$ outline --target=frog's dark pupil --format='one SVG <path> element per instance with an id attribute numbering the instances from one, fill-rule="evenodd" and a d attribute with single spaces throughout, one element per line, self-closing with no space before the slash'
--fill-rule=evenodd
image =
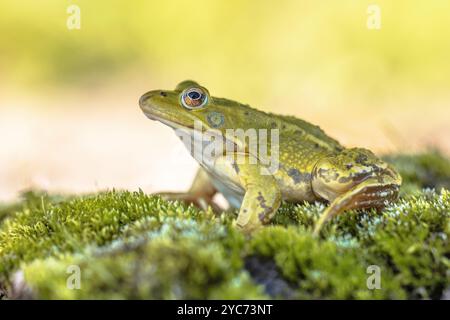
<path id="1" fill-rule="evenodd" d="M 195 91 L 191 92 L 188 93 L 189 98 L 191 98 L 193 100 L 198 100 L 201 96 L 201 94 Z"/>

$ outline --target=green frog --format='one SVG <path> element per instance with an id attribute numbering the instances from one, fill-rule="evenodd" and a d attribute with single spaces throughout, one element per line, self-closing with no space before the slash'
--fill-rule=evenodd
<path id="1" fill-rule="evenodd" d="M 145 93 L 140 99 L 139 104 L 145 115 L 174 129 L 199 163 L 200 168 L 190 189 L 183 193 L 162 193 L 163 198 L 181 200 L 204 208 L 208 206 L 217 209 L 212 197 L 219 191 L 233 208 L 240 208 L 235 226 L 250 234 L 272 220 L 282 202 L 322 201 L 329 204 L 315 225 L 314 234 L 318 234 L 325 223 L 333 217 L 351 209 L 375 208 L 379 209 L 397 198 L 402 179 L 400 175 L 389 165 L 375 156 L 371 151 L 361 148 L 345 148 L 337 141 L 330 137 L 320 128 L 296 117 L 263 112 L 241 103 L 228 99 L 213 97 L 206 88 L 191 80 L 179 83 L 174 90 L 156 90 Z M 265 139 L 256 139 L 249 133 L 266 134 Z M 217 147 L 221 136 L 223 144 L 222 148 Z M 205 149 L 214 149 L 205 157 Z"/>

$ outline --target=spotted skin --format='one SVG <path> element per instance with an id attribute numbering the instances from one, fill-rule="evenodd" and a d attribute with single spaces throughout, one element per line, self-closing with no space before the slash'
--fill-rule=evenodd
<path id="1" fill-rule="evenodd" d="M 216 192 L 222 193 L 232 207 L 241 208 L 235 225 L 247 233 L 251 233 L 270 221 L 275 214 L 282 200 L 296 203 L 304 201 L 321 201 L 330 203 L 316 224 L 314 233 L 319 234 L 323 225 L 334 216 L 350 209 L 369 208 L 382 208 L 387 201 L 394 201 L 397 197 L 402 178 L 395 170 L 379 159 L 369 150 L 361 148 L 345 148 L 318 127 L 303 120 L 294 117 L 266 113 L 235 101 L 210 96 L 208 90 L 195 82 L 189 80 L 181 83 L 173 90 L 157 90 L 146 93 L 140 98 L 140 107 L 148 118 L 159 121 L 175 129 L 185 130 L 195 138 L 195 122 L 200 121 L 205 130 L 214 130 L 222 135 L 231 147 L 232 159 L 224 154 L 216 156 L 211 163 L 197 159 L 201 167 L 193 186 L 187 193 L 164 193 L 167 199 L 179 199 L 202 206 L 209 205 L 215 206 L 212 198 Z M 248 145 L 248 136 L 229 136 L 226 129 L 258 130 L 278 130 L 279 136 L 278 170 L 270 171 L 267 164 L 263 163 Z M 272 139 L 267 139 L 267 148 L 270 157 L 272 148 Z M 239 156 L 243 156 L 243 163 L 234 160 Z M 185 98 L 188 92 L 198 93 Z M 188 99 L 195 99 L 194 103 Z"/>

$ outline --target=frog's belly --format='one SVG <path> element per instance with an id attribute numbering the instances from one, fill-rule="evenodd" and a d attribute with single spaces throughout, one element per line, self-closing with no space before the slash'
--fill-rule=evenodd
<path id="1" fill-rule="evenodd" d="M 207 171 L 215 188 L 222 194 L 232 207 L 236 208 L 240 208 L 245 192 L 245 190 L 240 183 L 239 178 L 233 166 L 222 157 L 214 162 L 214 165 L 209 165 L 206 163 L 201 163 L 202 167 Z M 310 181 L 308 179 L 304 179 L 304 181 L 298 181 L 298 179 L 292 179 L 292 175 L 281 169 L 275 174 L 275 178 L 281 191 L 283 200 L 289 202 L 298 203 L 296 202 L 308 201 L 310 202 L 318 200 L 312 190 Z"/>
<path id="2" fill-rule="evenodd" d="M 228 202 L 231 207 L 236 208 L 240 208 L 244 195 L 244 190 L 239 190 L 236 188 L 228 184 L 224 183 L 220 180 L 215 179 L 211 179 L 214 186 L 225 198 Z"/>
<path id="3" fill-rule="evenodd" d="M 193 131 L 188 131 L 186 134 L 194 140 L 194 148 L 192 149 L 191 139 L 181 139 L 194 158 L 205 170 L 208 174 L 213 184 L 217 191 L 223 194 L 223 195 L 232 207 L 239 208 L 242 202 L 243 197 L 245 193 L 244 189 L 240 184 L 240 182 L 235 170 L 231 164 L 226 158 L 220 156 L 217 158 L 211 153 L 203 151 L 208 150 L 213 150 L 215 149 L 210 149 L 212 141 L 199 139 L 198 135 L 194 135 Z M 205 138 L 202 134 L 200 138 Z"/>
<path id="4" fill-rule="evenodd" d="M 201 165 L 208 173 L 215 188 L 222 194 L 232 207 L 239 208 L 241 205 L 245 192 L 244 188 L 241 186 L 238 175 L 232 165 L 224 159 L 222 158 L 216 160 L 213 166 L 203 163 Z"/>
<path id="5" fill-rule="evenodd" d="M 213 184 L 217 191 L 221 193 L 233 208 L 240 208 L 245 192 L 245 190 L 237 183 L 232 179 L 223 176 L 219 178 L 216 172 L 212 173 L 209 171 L 210 176 Z M 282 197 L 284 201 L 295 203 L 306 201 L 312 202 L 317 200 L 317 198 L 312 191 L 311 187 L 307 185 L 296 185 L 298 186 L 287 185 L 282 181 L 278 181 L 282 193 Z"/>

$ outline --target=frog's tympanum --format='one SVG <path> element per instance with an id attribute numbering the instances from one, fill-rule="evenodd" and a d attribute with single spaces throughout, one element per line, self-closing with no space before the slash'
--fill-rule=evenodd
<path id="1" fill-rule="evenodd" d="M 350 209 L 381 208 L 388 202 L 396 199 L 401 182 L 401 177 L 393 168 L 379 159 L 370 150 L 359 148 L 345 148 L 328 136 L 318 127 L 298 118 L 262 112 L 235 101 L 210 96 L 208 90 L 193 81 L 183 81 L 173 91 L 157 90 L 148 92 L 140 98 L 140 107 L 148 118 L 159 121 L 193 139 L 188 143 L 184 142 L 189 148 L 196 143 L 203 147 L 208 147 L 202 131 L 211 130 L 221 134 L 227 147 L 209 157 L 201 158 L 194 156 L 201 166 L 191 187 L 186 193 L 165 193 L 161 195 L 168 199 L 178 199 L 204 208 L 211 204 L 213 209 L 217 208 L 212 199 L 216 192 L 222 193 L 232 207 L 241 208 L 235 225 L 248 233 L 268 223 L 277 211 L 281 202 L 325 201 L 330 203 L 316 224 L 314 233 L 318 233 L 325 222 L 334 216 Z M 261 132 L 275 130 L 278 135 L 275 149 L 269 133 L 267 139 L 258 139 L 258 148 L 251 148 L 248 135 L 230 134 L 234 130 Z M 276 149 L 277 163 L 276 170 L 266 161 L 260 161 L 261 155 L 260 150 L 266 150 L 268 155 Z M 262 143 L 266 144 L 265 149 L 261 148 Z"/>

